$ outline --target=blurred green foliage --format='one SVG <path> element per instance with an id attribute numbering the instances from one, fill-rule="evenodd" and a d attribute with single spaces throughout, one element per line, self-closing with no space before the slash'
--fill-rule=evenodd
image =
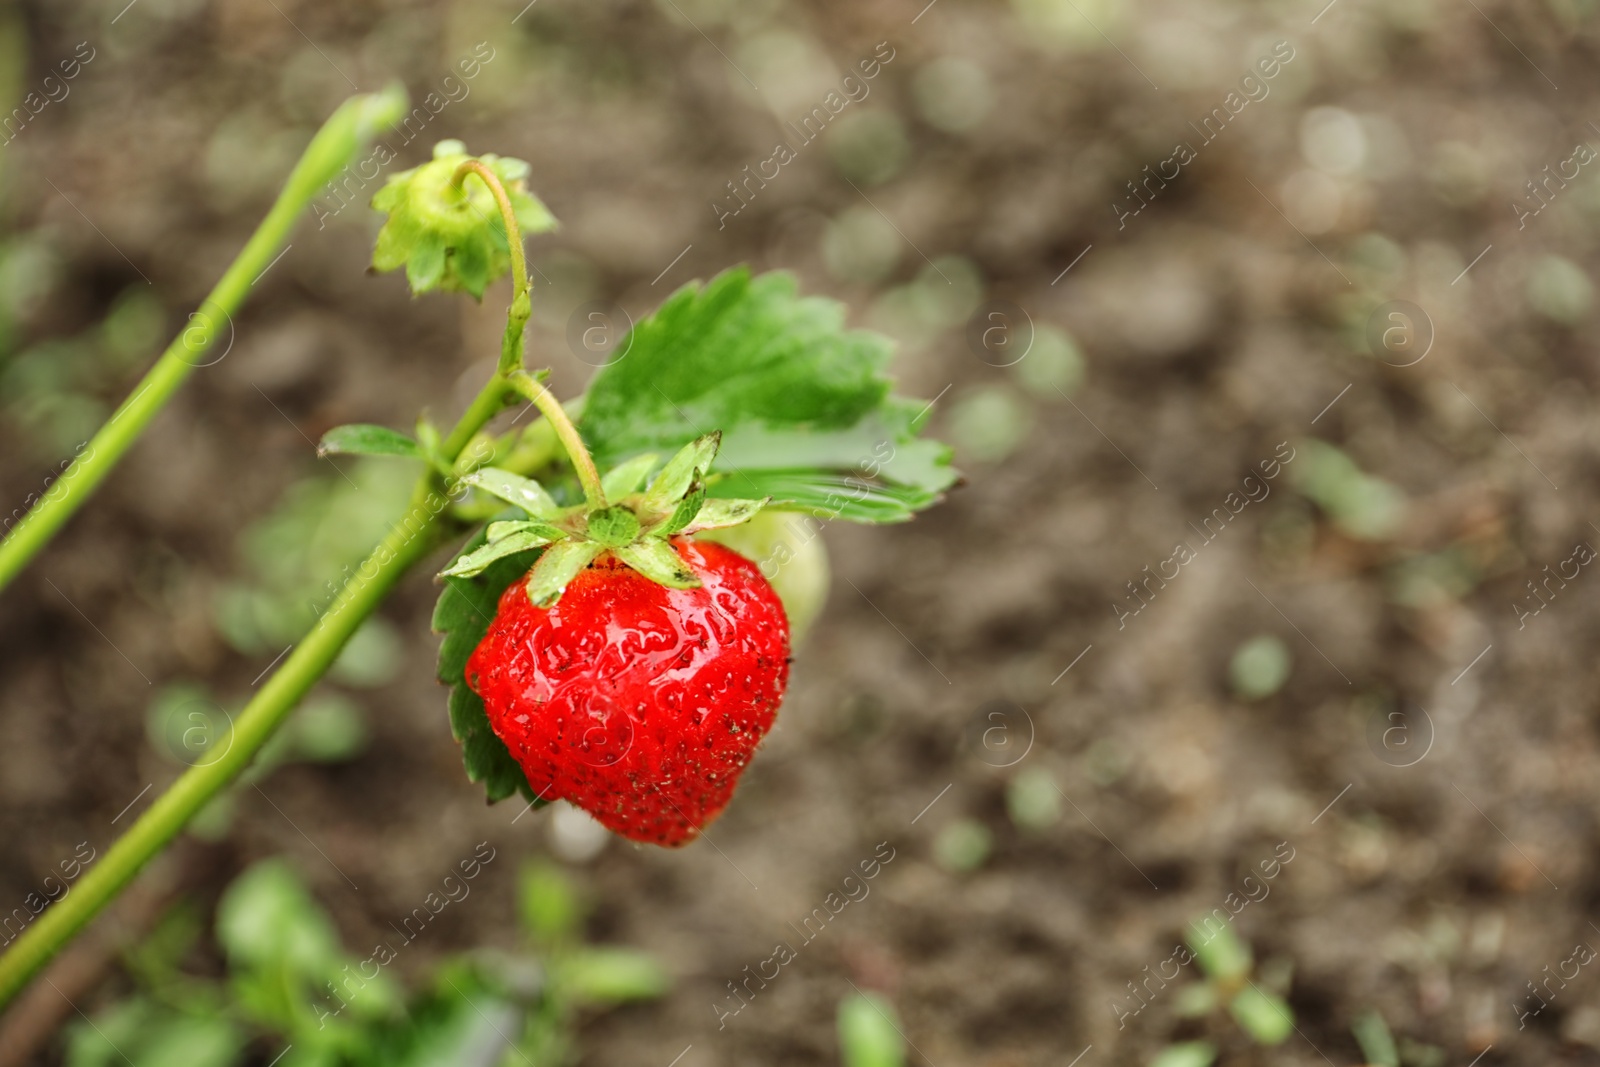
<path id="1" fill-rule="evenodd" d="M 1014 373 L 1022 387 L 1039 398 L 1053 401 L 1076 393 L 1082 385 L 1087 369 L 1085 358 L 1076 341 L 1064 331 L 1045 324 L 1036 324 L 1033 342 L 1026 355 L 1014 365 Z"/>
<path id="2" fill-rule="evenodd" d="M 231 789 L 214 798 L 189 825 L 189 832 L 204 840 L 222 840 L 230 832 L 237 790 L 263 780 L 280 766 L 293 763 L 338 763 L 353 759 L 366 749 L 369 734 L 362 709 L 348 697 L 326 687 L 315 690 L 262 748 Z M 218 760 L 232 744 L 233 718 L 202 685 L 182 681 L 161 688 L 146 710 L 146 733 L 150 745 L 167 758 L 189 767 Z"/>
<path id="3" fill-rule="evenodd" d="M 961 460 L 965 462 L 994 463 L 1002 461 L 1019 449 L 1033 426 L 1032 404 L 1008 384 L 998 383 L 980 386 L 962 393 L 955 401 L 950 414 L 949 431 Z"/>
<path id="4" fill-rule="evenodd" d="M 1063 798 L 1050 771 L 1042 767 L 1033 767 L 1014 776 L 1007 785 L 1006 800 L 1008 813 L 1014 824 L 1023 830 L 1036 831 L 1047 829 L 1061 819 Z"/>
<path id="5" fill-rule="evenodd" d="M 214 617 L 219 630 L 235 649 L 249 655 L 275 654 L 303 636 L 334 602 L 341 588 L 407 505 L 416 475 L 412 462 L 381 460 L 341 464 L 339 472 L 308 477 L 290 486 L 274 510 L 245 529 L 238 542 L 248 576 L 223 585 L 214 598 Z M 403 652 L 401 639 L 388 622 L 374 617 L 355 634 L 330 673 L 333 679 L 357 687 L 374 687 L 388 682 L 399 668 Z"/>
<path id="6" fill-rule="evenodd" d="M 936 863 L 944 870 L 955 873 L 963 873 L 975 870 L 982 866 L 989 856 L 993 841 L 991 832 L 982 822 L 964 817 L 946 825 L 937 834 L 933 843 L 933 856 Z"/>
<path id="7" fill-rule="evenodd" d="M 40 455 L 61 455 L 86 442 L 108 418 L 113 408 L 105 389 L 135 368 L 162 340 L 167 326 L 163 306 L 147 286 L 141 284 L 124 290 L 113 302 L 104 321 L 71 337 L 48 339 L 13 355 L 0 355 L 0 402 L 9 420 L 20 427 Z M 51 285 L 52 261 L 46 246 L 26 236 L 0 244 L 0 329 L 0 352 L 8 331 L 2 325 L 22 318 Z"/>
<path id="8" fill-rule="evenodd" d="M 1343 533 L 1358 540 L 1379 541 L 1393 537 L 1404 520 L 1407 501 L 1402 491 L 1391 483 L 1362 471 L 1348 454 L 1334 445 L 1312 438 L 1296 442 L 1297 457 L 1290 468 L 1293 487 L 1324 510 Z"/>
<path id="9" fill-rule="evenodd" d="M 1205 1041 L 1188 1041 L 1165 1046 L 1150 1063 L 1150 1067 L 1208 1067 L 1216 1058 L 1216 1047 L 1210 1043 Z"/>
<path id="10" fill-rule="evenodd" d="M 1199 984 L 1182 989 L 1175 1009 L 1180 1016 L 1195 1017 L 1210 1015 L 1225 1005 L 1238 1026 L 1259 1045 L 1278 1045 L 1294 1030 L 1294 1015 L 1283 996 L 1292 974 L 1286 966 L 1256 967 L 1253 952 L 1228 925 L 1220 924 L 1209 915 L 1190 923 L 1185 938 L 1206 978 Z"/>
<path id="11" fill-rule="evenodd" d="M 1588 316 L 1594 301 L 1594 285 L 1585 271 L 1571 260 L 1555 255 L 1545 255 L 1535 261 L 1529 273 L 1526 285 L 1528 301 L 1534 311 L 1546 318 L 1565 326 L 1576 326 Z"/>
<path id="12" fill-rule="evenodd" d="M 1381 1014 L 1375 1010 L 1369 1010 L 1358 1017 L 1352 1025 L 1352 1031 L 1365 1056 L 1365 1062 L 1373 1067 L 1400 1067 L 1399 1054 L 1391 1033 Z"/>
<path id="13" fill-rule="evenodd" d="M 169 911 L 147 938 L 127 952 L 123 963 L 138 987 L 133 995 L 71 1026 L 66 1034 L 65 1067 L 109 1067 L 127 1062 L 212 1067 L 271 1062 L 281 1067 L 503 1067 L 532 1063 L 547 1067 L 571 1061 L 574 1054 L 574 1013 L 662 995 L 670 983 L 654 959 L 629 949 L 584 946 L 581 939 L 582 912 L 571 884 L 553 867 L 529 867 L 519 881 L 526 948 L 497 947 L 445 958 L 418 990 L 410 993 L 372 957 L 361 960 L 344 949 L 334 924 L 289 865 L 276 859 L 257 863 L 232 882 L 218 903 L 215 935 L 226 968 L 224 977 L 200 977 L 183 969 L 198 949 L 204 923 L 195 905 L 182 902 Z"/>
<path id="14" fill-rule="evenodd" d="M 836 1016 L 843 1067 L 902 1067 L 905 1063 L 905 1040 L 900 1031 L 893 1006 L 886 997 L 874 992 L 858 992 L 841 1001 Z"/>
<path id="15" fill-rule="evenodd" d="M 1276 635 L 1264 634 L 1249 639 L 1238 647 L 1230 661 L 1229 678 L 1235 693 L 1244 700 L 1259 700 L 1276 693 L 1287 681 L 1291 668 L 1291 658 L 1287 646 Z"/>

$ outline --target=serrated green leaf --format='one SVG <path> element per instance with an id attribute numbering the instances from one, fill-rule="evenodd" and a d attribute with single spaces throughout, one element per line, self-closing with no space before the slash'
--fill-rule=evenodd
<path id="1" fill-rule="evenodd" d="M 650 484 L 641 503 L 643 512 L 657 514 L 672 511 L 690 489 L 709 469 L 717 453 L 722 438 L 719 430 L 696 438 L 676 452 Z"/>
<path id="2" fill-rule="evenodd" d="M 601 368 L 585 396 L 580 428 L 602 467 L 642 452 L 675 449 L 716 428 L 724 432 L 716 469 L 727 476 L 709 495 L 723 497 L 773 496 L 772 506 L 816 511 L 831 490 L 814 488 L 854 476 L 878 486 L 865 504 L 844 506 L 833 517 L 862 522 L 900 521 L 935 502 L 957 479 L 947 446 L 916 436 L 932 405 L 889 395 L 890 380 L 882 373 L 892 349 L 887 337 L 843 329 L 843 307 L 829 300 L 797 297 L 793 277 L 779 271 L 752 279 L 745 268 L 735 268 L 705 283 L 685 285 L 620 343 L 628 355 Z M 783 471 L 796 497 L 744 482 L 768 471 Z"/>
<path id="3" fill-rule="evenodd" d="M 462 478 L 462 484 L 477 488 L 522 509 L 534 518 L 551 518 L 560 513 L 560 507 L 547 491 L 536 481 L 495 468 L 482 468 Z"/>
<path id="4" fill-rule="evenodd" d="M 683 589 L 698 587 L 701 583 L 688 565 L 668 542 L 656 539 L 649 539 L 636 543 L 620 547 L 613 550 L 619 559 L 647 578 L 664 586 Z"/>
<path id="5" fill-rule="evenodd" d="M 484 572 L 471 578 L 447 577 L 433 614 L 432 628 L 442 635 L 436 675 L 450 690 L 448 706 L 453 737 L 460 743 L 468 778 L 483 785 L 491 803 L 519 792 L 529 801 L 540 803 L 518 764 L 491 728 L 483 703 L 466 682 L 465 671 L 469 658 L 486 633 L 504 590 L 528 572 L 541 550 L 535 549 L 494 561 Z M 485 545 L 486 533 L 481 530 L 461 549 L 462 556 Z"/>
<path id="6" fill-rule="evenodd" d="M 667 451 L 709 430 L 759 422 L 784 427 L 811 423 L 826 428 L 848 428 L 879 405 L 887 395 L 890 381 L 881 374 L 892 353 L 888 338 L 860 331 L 843 331 L 843 306 L 821 298 L 798 298 L 793 276 L 778 271 L 752 279 L 747 268 L 738 266 L 704 284 L 690 283 L 671 295 L 655 313 L 637 324 L 621 345 L 627 356 L 604 366 L 588 390 L 583 423 L 586 437 L 602 458 L 618 459 L 645 450 Z"/>
<path id="7" fill-rule="evenodd" d="M 418 442 L 410 436 L 383 426 L 368 424 L 349 424 L 332 428 L 324 434 L 317 447 L 318 455 L 343 454 L 421 458 L 422 453 Z"/>
<path id="8" fill-rule="evenodd" d="M 688 534 L 704 530 L 719 529 L 740 525 L 750 520 L 766 506 L 770 498 L 756 499 L 723 498 L 705 500 L 695 515 L 682 532 Z"/>
<path id="9" fill-rule="evenodd" d="M 635 457 L 611 469 L 602 479 L 602 489 L 608 500 L 616 500 L 638 491 L 658 460 L 658 456 L 653 453 L 646 453 Z"/>
<path id="10" fill-rule="evenodd" d="M 441 572 L 441 576 L 452 577 L 471 577 L 481 573 L 496 560 L 548 544 L 564 536 L 564 532 L 544 524 L 537 524 L 539 528 L 520 530 L 489 542 L 472 553 L 457 558 L 451 565 Z"/>
<path id="11" fill-rule="evenodd" d="M 570 581 L 605 550 L 605 546 L 589 541 L 561 541 L 546 549 L 530 573 L 527 588 L 528 597 L 537 606 L 548 607 L 558 599 Z"/>

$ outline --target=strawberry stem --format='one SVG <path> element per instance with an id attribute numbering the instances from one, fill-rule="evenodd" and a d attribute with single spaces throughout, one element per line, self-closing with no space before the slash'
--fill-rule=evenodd
<path id="1" fill-rule="evenodd" d="M 555 430 L 570 458 L 583 488 L 589 512 L 605 509 L 607 503 L 597 468 L 580 434 L 557 399 L 539 378 L 522 370 L 515 370 L 508 375 L 507 380 L 512 389 L 536 405 Z"/>
<path id="2" fill-rule="evenodd" d="M 351 98 L 333 114 L 310 142 L 265 218 L 206 298 L 129 396 L 55 481 L 50 492 L 8 531 L 0 545 L 0 590 L 7 586 L 91 495 L 193 371 L 222 359 L 206 353 L 220 337 L 230 346 L 234 335 L 234 318 L 255 283 L 281 252 L 301 214 L 358 154 L 378 130 L 402 117 L 406 104 L 404 92 L 398 88 Z"/>
<path id="3" fill-rule="evenodd" d="M 61 899 L 45 911 L 0 956 L 0 1008 L 4 1007 L 59 949 L 111 902 L 153 857 L 194 818 L 197 813 L 250 765 L 261 748 L 332 664 L 352 636 L 406 572 L 446 539 L 452 528 L 448 509 L 453 488 L 437 470 L 430 469 L 418 480 L 408 511 L 347 581 L 329 609 L 235 717 L 225 754 L 210 762 L 193 765 L 173 782 Z M 483 388 L 440 447 L 440 460 L 454 465 L 469 442 L 503 408 L 508 395 L 506 379 L 496 374 Z"/>
<path id="4" fill-rule="evenodd" d="M 457 189 L 462 188 L 468 175 L 476 175 L 488 188 L 496 200 L 505 229 L 512 269 L 513 293 L 498 369 L 499 375 L 507 375 L 521 366 L 523 351 L 523 333 L 531 313 L 530 288 L 521 232 L 508 191 L 492 167 L 477 159 L 469 159 L 458 168 L 451 183 Z"/>

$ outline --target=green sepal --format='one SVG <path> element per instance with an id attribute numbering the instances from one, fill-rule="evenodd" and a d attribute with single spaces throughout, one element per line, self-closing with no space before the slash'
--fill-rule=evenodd
<path id="1" fill-rule="evenodd" d="M 641 503 L 642 508 L 647 514 L 672 512 L 694 484 L 702 479 L 716 456 L 722 436 L 719 430 L 698 437 L 681 448 L 666 464 L 651 483 Z"/>
<path id="2" fill-rule="evenodd" d="M 423 453 L 418 441 L 409 436 L 386 427 L 370 424 L 349 424 L 332 428 L 325 433 L 317 447 L 318 455 L 343 454 L 378 456 L 397 456 L 409 458 L 422 458 Z"/>
<path id="3" fill-rule="evenodd" d="M 569 583 L 586 567 L 605 550 L 605 546 L 589 541 L 574 541 L 569 540 L 555 543 L 546 548 L 529 574 L 527 592 L 529 598 L 536 606 L 548 607 L 556 601 Z"/>
<path id="4" fill-rule="evenodd" d="M 645 479 L 660 458 L 655 453 L 646 453 L 635 457 L 617 466 L 604 475 L 601 482 L 603 492 L 608 499 L 615 500 L 632 494 L 638 491 L 644 483 Z"/>
<path id="5" fill-rule="evenodd" d="M 757 500 L 737 498 L 706 499 L 691 520 L 681 531 L 686 535 L 705 530 L 721 529 L 740 525 L 749 521 L 769 503 L 770 497 Z"/>
<path id="6" fill-rule="evenodd" d="M 558 526 L 538 520 L 502 520 L 489 523 L 487 530 L 488 541 L 492 543 L 512 534 L 522 532 L 537 532 L 546 537 L 547 541 L 557 541 L 569 536 L 569 532 Z"/>
<path id="7" fill-rule="evenodd" d="M 616 505 L 588 514 L 587 533 L 590 539 L 602 545 L 613 548 L 629 544 L 639 536 L 641 528 L 638 518 L 626 507 Z"/>
<path id="8" fill-rule="evenodd" d="M 416 295 L 436 288 L 467 292 L 480 300 L 487 286 L 510 270 L 511 258 L 504 223 L 493 194 L 481 180 L 469 175 L 458 184 L 453 180 L 461 165 L 474 157 L 491 168 L 505 187 L 523 235 L 553 230 L 557 224 L 546 207 L 523 187 L 529 168 L 525 162 L 491 155 L 470 156 L 460 141 L 448 140 L 436 144 L 432 161 L 390 177 L 372 200 L 372 207 L 389 215 L 377 237 L 372 266 L 380 272 L 405 267 L 410 287 Z"/>
<path id="9" fill-rule="evenodd" d="M 517 531 L 489 542 L 475 551 L 460 557 L 440 574 L 445 577 L 471 577 L 480 573 L 496 560 L 549 544 L 566 534 L 555 527 L 544 526 L 543 529 Z"/>
<path id="10" fill-rule="evenodd" d="M 632 544 L 612 549 L 619 559 L 645 577 L 659 584 L 672 588 L 684 589 L 700 587 L 701 582 L 668 541 L 650 538 Z"/>
<path id="11" fill-rule="evenodd" d="M 536 481 L 495 468 L 483 468 L 464 477 L 461 484 L 480 489 L 506 502 L 514 505 L 536 518 L 550 518 L 559 514 L 561 509 L 552 496 Z"/>
<path id="12" fill-rule="evenodd" d="M 491 804 L 519 792 L 529 801 L 539 803 L 522 770 L 490 726 L 483 703 L 466 682 L 465 671 L 470 656 L 483 639 L 505 589 L 529 571 L 540 550 L 534 549 L 495 560 L 481 573 L 472 577 L 447 577 L 433 613 L 432 628 L 442 636 L 437 665 L 437 678 L 450 689 L 448 704 L 452 733 L 460 745 L 468 779 L 482 784 Z M 476 550 L 485 543 L 486 533 L 481 530 L 462 547 L 461 556 Z"/>
<path id="13" fill-rule="evenodd" d="M 678 504 L 671 514 L 650 528 L 649 535 L 662 537 L 672 535 L 684 530 L 703 508 L 706 495 L 704 485 L 697 482 L 692 489 Z"/>

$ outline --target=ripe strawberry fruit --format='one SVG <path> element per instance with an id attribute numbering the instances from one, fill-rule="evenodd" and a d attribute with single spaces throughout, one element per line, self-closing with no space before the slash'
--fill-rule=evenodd
<path id="1" fill-rule="evenodd" d="M 526 577 L 506 588 L 488 632 L 467 663 L 466 681 L 483 700 L 492 729 L 519 763 L 539 798 L 568 799 L 622 837 L 669 846 L 685 845 L 724 809 L 759 743 L 772 725 L 788 676 L 789 626 L 780 600 L 756 564 L 723 545 L 674 537 L 669 545 L 699 583 L 693 588 L 668 588 L 606 552 L 574 576 L 554 603 L 544 608 L 533 602 Z"/>

